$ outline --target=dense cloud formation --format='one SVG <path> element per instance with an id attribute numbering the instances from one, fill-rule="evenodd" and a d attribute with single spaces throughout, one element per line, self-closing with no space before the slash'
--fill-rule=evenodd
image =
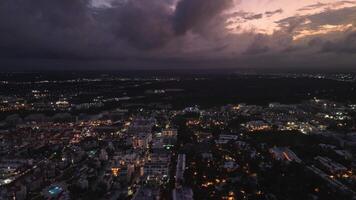
<path id="1" fill-rule="evenodd" d="M 114 23 L 110 30 L 117 38 L 126 40 L 134 47 L 145 50 L 146 49 L 156 48 L 163 45 L 173 37 L 172 20 L 172 12 L 168 4 L 163 1 L 154 1 L 132 0 L 122 6 L 115 8 L 110 12 L 114 15 L 109 15 L 107 19 L 104 20 L 104 23 L 113 19 Z"/>
<path id="2" fill-rule="evenodd" d="M 199 29 L 204 28 L 205 25 L 227 8 L 232 5 L 232 0 L 218 0 L 220 1 L 212 0 L 183 0 L 178 3 L 176 10 L 174 14 L 174 18 L 175 30 L 177 34 L 183 34 L 192 29 Z"/>
<path id="3" fill-rule="evenodd" d="M 299 66 L 331 67 L 336 64 L 341 64 L 335 61 L 329 62 L 326 58 L 343 58 L 342 66 L 349 67 L 355 65 L 356 41 L 356 1 L 317 1 L 294 8 L 296 14 L 288 15 L 291 7 L 281 7 L 256 9 L 256 11 L 246 10 L 254 0 L 249 1 L 227 0 L 73 0 L 0 0 L 0 67 L 4 69 L 15 67 L 23 69 L 27 67 L 40 68 L 58 68 L 62 66 L 84 68 L 95 68 L 104 67 L 117 69 L 135 67 L 159 68 L 172 67 L 265 67 L 267 61 L 275 67 Z M 280 5 L 277 0 L 265 0 L 270 4 Z M 274 27 L 267 31 L 265 27 Z M 262 59 L 266 62 L 255 62 Z"/>
<path id="4" fill-rule="evenodd" d="M 178 2 L 177 9 L 173 10 L 174 1 L 162 0 L 147 1 L 143 0 L 131 0 L 126 2 L 118 1 L 109 8 L 92 8 L 89 0 L 55 0 L 51 1 L 41 0 L 2 0 L 0 4 L 0 23 L 2 31 L 0 33 L 1 57 L 33 57 L 46 58 L 109 57 L 116 58 L 122 52 L 144 50 L 149 50 L 161 47 L 171 40 L 180 36 L 193 29 L 197 31 L 220 13 L 228 5 L 229 0 L 216 1 L 212 0 L 183 0 Z"/>
<path id="5" fill-rule="evenodd" d="M 323 46 L 322 50 L 325 52 L 333 52 L 351 54 L 356 54 L 356 32 L 353 32 L 349 34 L 344 38 L 339 41 L 333 42 L 329 41 L 324 44 L 322 44 Z"/>
<path id="6" fill-rule="evenodd" d="M 0 45 L 1 57 L 28 58 L 61 58 L 65 59 L 69 57 L 75 57 L 88 54 L 82 54 L 85 48 L 95 44 L 93 29 L 94 25 L 91 18 L 91 14 L 87 8 L 86 0 L 55 0 L 51 1 L 43 0 L 5 0 L 0 2 Z"/>

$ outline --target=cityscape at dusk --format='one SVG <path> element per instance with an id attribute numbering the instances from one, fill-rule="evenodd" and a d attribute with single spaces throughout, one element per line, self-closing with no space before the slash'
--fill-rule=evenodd
<path id="1" fill-rule="evenodd" d="M 0 0 L 0 200 L 356 200 L 356 1 L 352 0 L 108 0 Z"/>

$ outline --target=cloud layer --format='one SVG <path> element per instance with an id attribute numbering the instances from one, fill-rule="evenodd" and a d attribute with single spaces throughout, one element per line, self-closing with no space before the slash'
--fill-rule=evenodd
<path id="1" fill-rule="evenodd" d="M 281 0 L 250 1 L 226 0 L 95 0 L 1 0 L 0 5 L 0 68 L 7 69 L 14 67 L 19 68 L 59 69 L 63 67 L 71 67 L 100 69 L 100 67 L 113 69 L 140 68 L 183 68 L 206 67 L 212 68 L 241 67 L 261 68 L 266 67 L 330 67 L 339 66 L 350 67 L 356 64 L 356 1 L 309 1 L 303 0 L 289 4 L 281 3 Z M 342 61 L 327 60 L 334 57 L 342 58 Z"/>

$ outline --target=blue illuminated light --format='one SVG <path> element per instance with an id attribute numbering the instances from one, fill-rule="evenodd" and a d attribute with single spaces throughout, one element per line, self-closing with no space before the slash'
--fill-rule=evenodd
<path id="1" fill-rule="evenodd" d="M 61 187 L 57 186 L 53 186 L 51 187 L 50 187 L 48 191 L 50 194 L 55 196 L 56 195 L 57 195 L 63 191 L 63 189 Z"/>

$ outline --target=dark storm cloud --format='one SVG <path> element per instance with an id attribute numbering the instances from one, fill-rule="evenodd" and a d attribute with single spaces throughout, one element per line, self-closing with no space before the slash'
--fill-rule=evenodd
<path id="1" fill-rule="evenodd" d="M 262 54 L 268 52 L 270 49 L 266 43 L 267 43 L 268 38 L 265 36 L 261 34 L 257 35 L 256 36 L 251 44 L 244 53 L 246 55 L 253 55 Z"/>
<path id="2" fill-rule="evenodd" d="M 126 57 L 136 58 L 134 57 L 147 56 L 146 52 L 161 48 L 171 41 L 180 37 L 190 30 L 203 33 L 204 27 L 230 5 L 231 0 L 181 0 L 174 11 L 175 0 L 155 0 L 149 1 L 145 0 L 113 1 L 112 6 L 105 8 L 95 8 L 91 6 L 90 1 L 85 0 L 3 0 L 0 3 L 0 58 L 33 58 L 56 59 L 122 59 Z"/>
<path id="3" fill-rule="evenodd" d="M 252 45 L 243 53 L 246 55 L 253 55 L 262 54 L 268 52 L 270 48 L 268 46 L 258 45 Z"/>
<path id="4" fill-rule="evenodd" d="M 1 57 L 7 57 L 12 56 L 17 58 L 26 57 L 62 58 L 73 57 L 86 57 L 97 52 L 90 52 L 92 48 L 99 46 L 98 40 L 94 40 L 94 35 L 98 35 L 98 31 L 92 28 L 96 27 L 91 14 L 88 9 L 87 1 L 83 0 L 53 0 L 49 1 L 45 0 L 2 0 L 0 3 L 0 48 Z"/>
<path id="5" fill-rule="evenodd" d="M 283 13 L 282 9 L 254 13 L 244 11 L 234 12 L 240 8 L 230 9 L 236 0 L 114 0 L 101 7 L 94 7 L 89 0 L 0 0 L 0 68 L 12 63 L 16 66 L 38 65 L 42 68 L 53 65 L 56 69 L 61 66 L 73 66 L 82 65 L 83 67 L 108 66 L 112 68 L 126 66 L 188 66 L 189 64 L 203 66 L 223 65 L 230 66 L 248 63 L 255 65 L 265 64 L 257 62 L 258 58 L 263 58 L 268 62 L 278 65 L 278 59 L 284 59 L 281 65 L 289 62 L 306 63 L 307 59 L 314 60 L 313 64 L 323 59 L 326 54 L 339 54 L 345 55 L 355 53 L 354 33 L 338 34 L 339 38 L 335 41 L 321 35 L 305 43 L 293 42 L 293 35 L 301 30 L 316 30 L 323 25 L 356 24 L 355 8 L 351 8 L 336 10 L 327 10 L 314 15 L 294 16 L 278 21 L 280 29 L 272 34 L 257 34 L 254 30 L 235 33 L 227 31 L 226 25 L 235 26 L 236 30 L 242 27 L 240 23 L 271 17 Z M 322 5 L 315 5 L 308 8 L 316 8 Z M 350 59 L 345 59 L 345 63 L 350 61 Z M 234 19 L 229 22 L 230 17 Z"/>
<path id="6" fill-rule="evenodd" d="M 344 38 L 340 40 L 342 41 L 328 41 L 323 44 L 322 45 L 322 51 L 325 52 L 351 54 L 356 54 L 356 32 L 353 32 L 349 34 Z"/>
<path id="7" fill-rule="evenodd" d="M 112 8 L 112 13 L 114 13 L 114 19 L 110 14 L 106 21 L 114 20 L 115 23 L 113 24 L 112 29 L 113 33 L 120 39 L 127 39 L 130 44 L 137 48 L 145 50 L 162 46 L 171 39 L 174 35 L 172 23 L 172 12 L 167 3 L 162 0 L 154 1 L 137 0 L 133 0 L 122 6 Z"/>
<path id="8" fill-rule="evenodd" d="M 183 34 L 190 30 L 200 31 L 208 22 L 218 15 L 225 9 L 232 4 L 232 0 L 181 0 L 178 4 L 174 15 L 174 24 L 175 30 L 177 34 Z"/>

